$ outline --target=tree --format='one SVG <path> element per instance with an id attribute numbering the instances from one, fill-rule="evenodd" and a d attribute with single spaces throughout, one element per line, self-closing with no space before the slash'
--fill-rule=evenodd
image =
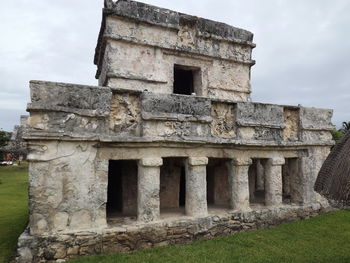
<path id="1" fill-rule="evenodd" d="M 339 130 L 344 133 L 342 134 L 348 133 L 346 132 L 350 131 L 350 122 L 343 122 L 342 124 L 342 128 Z"/>
<path id="2" fill-rule="evenodd" d="M 334 141 L 338 142 L 344 135 L 344 133 L 340 130 L 335 129 L 331 131 L 332 136 Z"/>
<path id="3" fill-rule="evenodd" d="M 2 148 L 6 146 L 9 142 L 11 137 L 11 134 L 2 130 L 0 130 L 0 161 L 4 160 L 3 159 L 3 158 L 4 152 L 3 154 Z"/>
<path id="4" fill-rule="evenodd" d="M 10 134 L 7 132 L 0 130 L 0 148 L 6 146 L 10 140 Z"/>

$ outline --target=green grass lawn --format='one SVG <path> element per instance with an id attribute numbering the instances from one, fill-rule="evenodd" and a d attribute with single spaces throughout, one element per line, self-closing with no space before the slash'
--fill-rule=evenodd
<path id="1" fill-rule="evenodd" d="M 129 254 L 105 255 L 82 258 L 70 261 L 70 263 L 87 263 L 91 262 L 110 263 L 119 262 L 124 263 L 159 262 L 197 262 L 201 263 L 214 262 L 222 263 L 227 262 L 333 262 L 350 262 L 350 210 L 331 213 L 307 220 L 290 223 L 267 229 L 242 233 L 232 236 L 222 237 L 207 241 L 196 242 L 190 245 L 165 247 Z M 8 263 L 15 251 L 16 243 L 18 237 L 25 227 L 27 219 L 27 166 L 19 167 L 0 167 L 0 224 L 0 263 Z"/>
<path id="2" fill-rule="evenodd" d="M 286 224 L 266 229 L 242 233 L 232 236 L 221 237 L 206 241 L 196 242 L 190 245 L 165 247 L 129 254 L 107 255 L 83 258 L 75 260 L 69 261 L 71 263 L 87 263 L 91 262 L 107 263 L 118 262 L 129 263 L 150 262 L 154 263 L 173 262 L 203 263 L 214 262 L 222 263 L 227 262 L 313 262 L 330 262 L 334 263 L 343 262 L 350 262 L 350 210 L 335 212 L 310 219 Z"/>
<path id="3" fill-rule="evenodd" d="M 19 166 L 7 166 L 9 167 L 0 166 L 0 263 L 7 263 L 13 258 L 15 251 L 18 237 L 24 229 L 27 223 L 28 217 L 27 198 L 27 165 L 25 164 Z"/>

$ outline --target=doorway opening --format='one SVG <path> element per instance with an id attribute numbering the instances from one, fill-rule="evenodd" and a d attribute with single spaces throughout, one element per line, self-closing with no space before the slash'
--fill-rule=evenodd
<path id="1" fill-rule="evenodd" d="M 169 158 L 163 158 L 163 164 L 160 170 L 160 209 L 161 217 L 167 217 L 179 215 L 183 215 L 185 212 L 186 188 L 186 177 L 185 162 L 186 158 L 176 157 L 171 157 Z"/>
<path id="2" fill-rule="evenodd" d="M 136 220 L 137 210 L 137 176 L 138 168 L 136 160 L 109 160 L 108 178 L 107 201 L 107 221 L 112 224 L 124 222 L 130 220 Z"/>
<path id="3" fill-rule="evenodd" d="M 250 204 L 255 204 L 264 205 L 265 203 L 265 169 L 264 167 L 267 161 L 267 159 L 252 159 L 252 164 L 249 168 L 248 172 L 249 192 L 249 196 Z"/>
<path id="4" fill-rule="evenodd" d="M 228 159 L 218 158 L 209 158 L 207 168 L 206 178 L 207 180 L 207 202 L 209 210 L 221 209 L 224 208 L 224 209 L 229 208 L 230 204 L 229 184 L 228 169 L 227 165 Z"/>
<path id="5" fill-rule="evenodd" d="M 298 158 L 285 158 L 285 163 L 282 167 L 282 199 L 284 204 L 298 203 L 302 203 L 302 199 L 299 193 L 300 191 L 301 180 L 299 179 L 298 166 Z"/>

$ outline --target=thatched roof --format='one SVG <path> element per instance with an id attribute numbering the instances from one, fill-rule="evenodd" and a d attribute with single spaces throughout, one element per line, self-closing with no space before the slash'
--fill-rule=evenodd
<path id="1" fill-rule="evenodd" d="M 328 199 L 342 202 L 348 206 L 350 203 L 350 130 L 333 148 L 331 152 L 324 163 L 319 173 L 314 187 L 315 191 L 316 191 Z"/>

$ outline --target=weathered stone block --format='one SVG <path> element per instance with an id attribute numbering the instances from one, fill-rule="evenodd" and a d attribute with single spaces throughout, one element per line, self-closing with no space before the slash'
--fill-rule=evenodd
<path id="1" fill-rule="evenodd" d="M 112 94 L 110 89 L 105 87 L 99 87 L 62 83 L 37 81 L 30 81 L 31 95 L 31 104 L 27 107 L 34 110 L 37 108 L 53 111 L 66 111 L 71 112 L 75 110 L 79 113 L 88 115 L 99 116 L 106 116 L 109 112 L 109 107 Z"/>
<path id="2" fill-rule="evenodd" d="M 328 109 L 321 109 L 311 108 L 301 107 L 300 110 L 300 115 L 301 127 L 302 129 L 313 130 L 332 130 L 334 127 L 332 123 L 331 122 L 331 118 L 333 114 L 333 111 Z"/>
<path id="3" fill-rule="evenodd" d="M 140 165 L 147 167 L 157 167 L 162 165 L 163 163 L 163 162 L 162 158 L 153 158 L 149 157 L 151 158 L 144 158 L 140 160 Z"/>
<path id="4" fill-rule="evenodd" d="M 142 116 L 143 119 L 165 119 L 170 120 L 172 119 L 182 121 L 188 120 L 197 121 L 205 121 L 207 122 L 211 120 L 210 116 L 210 112 L 211 104 L 209 99 L 192 96 L 178 95 L 173 94 L 173 95 L 158 94 L 148 93 L 147 92 L 142 94 L 141 98 Z"/>
<path id="5" fill-rule="evenodd" d="M 208 158 L 206 157 L 189 157 L 188 159 L 188 163 L 192 166 L 204 166 L 208 164 Z"/>
<path id="6" fill-rule="evenodd" d="M 283 107 L 276 105 L 256 103 L 237 103 L 237 124 L 240 126 L 260 126 L 274 128 L 284 128 Z"/>

